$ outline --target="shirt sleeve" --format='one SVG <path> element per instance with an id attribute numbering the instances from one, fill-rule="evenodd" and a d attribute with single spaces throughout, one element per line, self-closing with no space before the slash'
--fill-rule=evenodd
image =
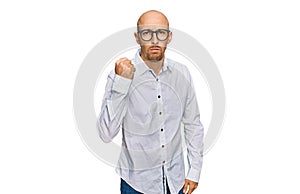
<path id="1" fill-rule="evenodd" d="M 127 110 L 128 94 L 127 96 L 132 80 L 128 79 L 118 75 L 113 71 L 108 76 L 106 85 L 105 92 L 103 99 L 100 113 L 97 120 L 97 126 L 100 138 L 107 143 L 111 141 L 118 133 L 120 129 L 120 126 L 125 115 Z"/>
<path id="2" fill-rule="evenodd" d="M 188 167 L 189 167 L 186 178 L 195 182 L 199 182 L 202 167 L 203 159 L 203 143 L 204 129 L 202 124 L 200 120 L 200 115 L 192 79 L 189 72 L 187 73 L 187 78 L 189 83 L 186 102 L 183 116 L 182 121 L 184 125 L 184 129 L 185 139 L 187 147 L 187 153 Z"/>

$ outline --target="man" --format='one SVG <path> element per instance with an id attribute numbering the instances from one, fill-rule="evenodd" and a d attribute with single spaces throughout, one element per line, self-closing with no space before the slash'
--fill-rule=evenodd
<path id="1" fill-rule="evenodd" d="M 110 73 L 107 80 L 106 89 L 98 122 L 99 135 L 104 142 L 110 142 L 122 128 L 122 147 L 116 172 L 121 176 L 121 194 L 143 193 L 150 194 L 164 194 L 169 193 L 173 194 L 184 193 L 190 194 L 197 188 L 202 166 L 203 150 L 203 127 L 200 121 L 200 116 L 191 76 L 188 70 L 185 66 L 165 57 L 165 51 L 172 38 L 172 33 L 169 29 L 169 23 L 167 18 L 162 12 L 151 10 L 142 14 L 137 23 L 137 30 L 134 34 L 136 42 L 141 46 L 133 60 L 122 58 L 115 62 L 115 70 Z M 184 124 L 184 133 L 189 164 L 189 169 L 185 177 L 185 171 L 182 147 L 181 124 Z"/>

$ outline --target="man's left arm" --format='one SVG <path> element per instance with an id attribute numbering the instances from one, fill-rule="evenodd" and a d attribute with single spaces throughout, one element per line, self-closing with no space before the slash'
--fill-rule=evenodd
<path id="1" fill-rule="evenodd" d="M 184 189 L 186 193 L 188 186 L 189 188 L 188 194 L 192 193 L 193 190 L 197 187 L 200 177 L 202 167 L 203 157 L 203 147 L 204 149 L 203 143 L 204 129 L 202 124 L 200 120 L 200 115 L 197 100 L 195 93 L 193 82 L 189 72 L 187 77 L 189 84 L 187 95 L 187 98 L 185 102 L 185 107 L 183 116 L 182 121 L 184 125 L 184 129 L 185 139 L 187 147 L 187 156 L 188 164 L 189 168 L 187 174 Z"/>

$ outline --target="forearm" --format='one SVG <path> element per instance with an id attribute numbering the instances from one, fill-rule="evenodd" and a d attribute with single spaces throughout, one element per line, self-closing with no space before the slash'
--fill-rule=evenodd
<path id="1" fill-rule="evenodd" d="M 189 169 L 186 178 L 187 179 L 197 182 L 199 181 L 203 162 L 203 153 L 204 145 L 203 143 L 204 129 L 199 119 L 199 122 L 191 126 L 187 126 L 186 131 L 186 136 L 187 152 L 187 156 Z"/>
<path id="2" fill-rule="evenodd" d="M 100 114 L 98 118 L 97 124 L 100 138 L 105 142 L 110 142 L 118 133 L 120 129 L 120 126 L 125 115 L 127 110 L 128 92 L 129 88 L 131 84 L 131 80 L 127 79 L 111 73 L 108 79 L 106 90 L 104 97 Z"/>

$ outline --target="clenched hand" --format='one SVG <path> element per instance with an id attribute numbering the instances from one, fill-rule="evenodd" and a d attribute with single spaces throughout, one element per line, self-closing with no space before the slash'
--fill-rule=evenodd
<path id="1" fill-rule="evenodd" d="M 123 58 L 122 58 L 117 61 L 116 60 L 115 66 L 115 70 L 116 74 L 120 75 L 121 76 L 129 79 L 133 79 L 134 74 L 135 70 L 135 68 L 133 64 L 132 64 L 130 60 L 125 57 Z"/>

